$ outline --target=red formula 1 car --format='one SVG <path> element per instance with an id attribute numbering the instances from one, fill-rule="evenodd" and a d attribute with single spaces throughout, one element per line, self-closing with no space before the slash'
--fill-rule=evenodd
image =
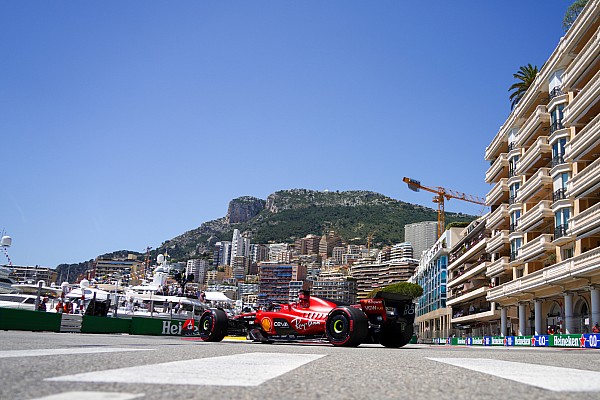
<path id="1" fill-rule="evenodd" d="M 201 340 L 216 342 L 223 340 L 230 327 L 241 326 L 247 330 L 248 337 L 256 341 L 271 343 L 275 341 L 287 341 L 315 339 L 320 340 L 326 339 L 335 346 L 357 346 L 363 343 L 379 343 L 384 346 L 396 348 L 406 345 L 412 339 L 415 310 L 412 298 L 396 294 L 379 292 L 373 299 L 360 300 L 356 305 L 340 305 L 331 301 L 310 296 L 307 292 L 301 292 L 298 303 L 277 304 L 270 310 L 264 310 L 238 315 L 230 320 L 222 309 L 208 309 L 201 316 L 199 330 Z"/>

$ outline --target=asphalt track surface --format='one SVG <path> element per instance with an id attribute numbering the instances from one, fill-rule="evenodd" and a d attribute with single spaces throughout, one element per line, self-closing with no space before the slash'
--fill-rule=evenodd
<path id="1" fill-rule="evenodd" d="M 474 399 L 600 399 L 600 351 L 593 349 L 522 348 L 409 345 L 400 349 L 389 349 L 376 345 L 364 345 L 357 348 L 338 348 L 325 344 L 259 344 L 242 341 L 226 341 L 219 343 L 206 343 L 179 337 L 160 337 L 117 335 L 103 335 L 1 331 L 0 336 L 0 399 L 60 399 L 105 400 L 151 399 Z"/>

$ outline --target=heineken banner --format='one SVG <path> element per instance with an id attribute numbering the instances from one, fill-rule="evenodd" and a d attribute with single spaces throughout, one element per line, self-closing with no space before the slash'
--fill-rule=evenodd
<path id="1" fill-rule="evenodd" d="M 593 348 L 600 349 L 600 334 L 579 334 L 575 335 L 546 335 L 524 336 L 509 336 L 503 337 L 495 336 L 450 338 L 434 340 L 434 343 L 439 344 L 473 346 L 507 346 L 511 347 L 515 346 L 522 347 L 560 347 L 583 348 Z"/>

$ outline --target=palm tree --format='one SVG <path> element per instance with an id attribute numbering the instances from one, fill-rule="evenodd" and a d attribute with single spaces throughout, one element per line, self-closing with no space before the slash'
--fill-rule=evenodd
<path id="1" fill-rule="evenodd" d="M 512 75 L 514 78 L 518 80 L 518 82 L 513 84 L 507 91 L 513 91 L 510 96 L 511 106 L 511 110 L 515 107 L 522 98 L 535 79 L 537 75 L 538 71 L 538 67 L 530 64 L 526 66 L 521 66 L 518 72 Z"/>

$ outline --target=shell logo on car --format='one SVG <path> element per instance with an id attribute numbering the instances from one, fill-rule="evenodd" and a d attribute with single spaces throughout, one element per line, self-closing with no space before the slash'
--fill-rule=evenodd
<path id="1" fill-rule="evenodd" d="M 270 332 L 272 327 L 272 322 L 270 318 L 269 318 L 266 317 L 261 320 L 261 326 L 265 332 Z"/>

